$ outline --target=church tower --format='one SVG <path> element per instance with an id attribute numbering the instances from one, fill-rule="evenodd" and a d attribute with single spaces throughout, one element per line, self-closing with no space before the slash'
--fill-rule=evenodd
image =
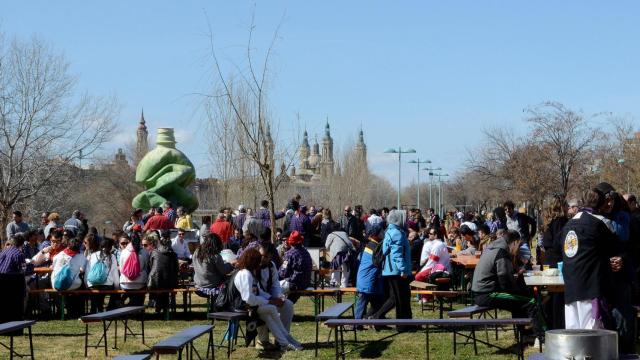
<path id="1" fill-rule="evenodd" d="M 332 176 L 334 175 L 334 170 L 333 147 L 333 140 L 330 134 L 330 128 L 329 123 L 327 118 L 327 122 L 325 128 L 325 135 L 322 141 L 322 145 L 321 160 L 320 164 L 321 166 L 321 173 L 323 177 Z"/>
<path id="2" fill-rule="evenodd" d="M 310 148 L 308 140 L 308 134 L 306 130 L 304 132 L 302 144 L 300 145 L 299 150 L 300 163 L 299 167 L 302 171 L 308 168 L 308 160 L 310 153 Z"/>
<path id="3" fill-rule="evenodd" d="M 361 166 L 366 169 L 367 167 L 366 145 L 364 141 L 364 137 L 362 128 L 361 127 L 359 134 L 359 139 L 354 148 L 356 159 L 358 166 Z"/>
<path id="4" fill-rule="evenodd" d="M 135 167 L 148 151 L 148 133 L 144 117 L 144 113 L 142 109 L 140 120 L 137 131 L 136 149 L 135 158 Z"/>

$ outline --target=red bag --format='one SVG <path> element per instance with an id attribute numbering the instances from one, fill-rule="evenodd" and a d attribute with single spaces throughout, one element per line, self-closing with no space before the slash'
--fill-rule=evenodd
<path id="1" fill-rule="evenodd" d="M 130 253 L 126 260 L 124 262 L 122 266 L 122 270 L 121 271 L 124 276 L 130 280 L 135 280 L 140 274 L 140 264 L 138 255 L 130 243 L 127 248 Z"/>

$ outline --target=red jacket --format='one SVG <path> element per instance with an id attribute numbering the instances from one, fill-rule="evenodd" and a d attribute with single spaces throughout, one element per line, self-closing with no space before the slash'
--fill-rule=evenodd
<path id="1" fill-rule="evenodd" d="M 216 221 L 212 224 L 210 228 L 210 232 L 218 235 L 221 239 L 223 244 L 228 243 L 229 239 L 233 234 L 233 229 L 231 223 L 223 219 L 216 219 Z"/>
<path id="2" fill-rule="evenodd" d="M 160 214 L 157 214 L 148 219 L 144 227 L 144 231 L 153 230 L 160 230 L 173 229 L 174 227 L 173 223 L 165 216 Z"/>

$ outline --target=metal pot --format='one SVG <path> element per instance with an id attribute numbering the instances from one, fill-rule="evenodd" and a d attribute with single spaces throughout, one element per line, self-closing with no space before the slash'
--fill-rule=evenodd
<path id="1" fill-rule="evenodd" d="M 549 360 L 618 360 L 618 354 L 617 333 L 609 330 L 560 329 L 547 331 L 545 338 L 545 358 Z"/>

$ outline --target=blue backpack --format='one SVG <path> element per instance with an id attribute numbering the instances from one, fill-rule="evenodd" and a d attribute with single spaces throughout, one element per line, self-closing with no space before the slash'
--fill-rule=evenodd
<path id="1" fill-rule="evenodd" d="M 94 285 L 102 285 L 106 283 L 108 276 L 109 270 L 103 259 L 99 259 L 96 264 L 92 266 L 87 276 L 87 281 Z"/>
<path id="2" fill-rule="evenodd" d="M 65 290 L 69 289 L 72 285 L 75 278 L 70 268 L 69 262 L 61 268 L 56 277 L 53 286 L 57 290 Z"/>

